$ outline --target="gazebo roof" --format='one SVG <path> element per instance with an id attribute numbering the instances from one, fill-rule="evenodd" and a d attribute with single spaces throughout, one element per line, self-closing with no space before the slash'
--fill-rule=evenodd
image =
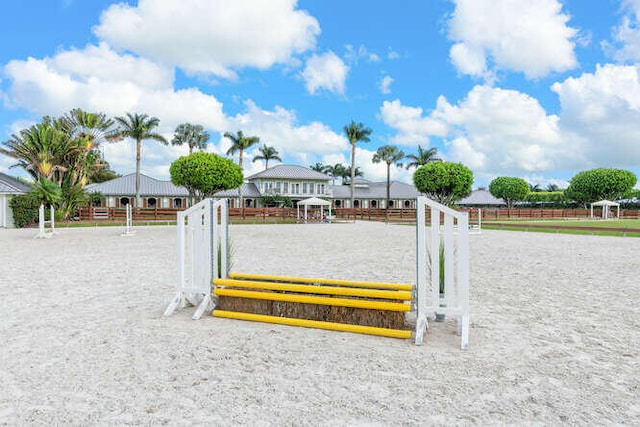
<path id="1" fill-rule="evenodd" d="M 619 206 L 619 203 L 607 200 L 602 200 L 600 201 L 591 203 L 592 206 Z"/>
<path id="2" fill-rule="evenodd" d="M 312 197 L 298 202 L 298 205 L 315 206 L 324 206 L 331 205 L 331 202 L 326 200 L 321 199 L 316 197 Z"/>

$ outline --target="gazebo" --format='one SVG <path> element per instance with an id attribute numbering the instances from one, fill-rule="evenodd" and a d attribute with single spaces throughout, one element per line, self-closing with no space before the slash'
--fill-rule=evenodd
<path id="1" fill-rule="evenodd" d="M 594 217 L 593 210 L 594 206 L 599 207 L 597 206 L 602 206 L 602 219 L 609 219 L 610 215 L 610 211 L 611 207 L 617 207 L 617 220 L 620 216 L 620 205 L 619 203 L 607 200 L 603 200 L 601 201 L 591 203 L 591 208 L 590 215 L 592 219 Z"/>
<path id="2" fill-rule="evenodd" d="M 311 206 L 320 206 L 318 207 L 329 206 L 329 214 L 326 218 L 331 217 L 331 202 L 326 200 L 321 199 L 316 197 L 313 197 L 297 202 L 297 217 L 300 221 L 300 207 L 304 205 L 304 214 L 303 218 L 306 223 L 308 219 L 308 207 Z M 322 208 L 320 211 L 320 218 L 321 222 L 324 218 L 324 212 Z"/>

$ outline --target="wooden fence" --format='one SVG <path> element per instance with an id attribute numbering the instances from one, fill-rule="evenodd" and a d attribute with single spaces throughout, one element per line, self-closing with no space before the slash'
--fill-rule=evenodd
<path id="1" fill-rule="evenodd" d="M 591 212 L 587 209 L 482 209 L 482 221 L 498 221 L 522 219 L 538 219 L 589 218 Z M 348 221 L 361 220 L 399 222 L 415 222 L 416 214 L 416 209 L 359 209 L 339 208 L 331 211 L 335 218 L 339 220 Z M 296 222 L 298 218 L 298 211 L 294 208 L 229 208 L 229 216 L 232 221 L 263 222 Z M 98 221 L 104 220 L 117 221 L 125 221 L 126 215 L 126 208 L 88 207 L 79 208 L 79 220 Z M 174 208 L 133 208 L 132 212 L 133 220 L 138 222 L 169 221 L 175 221 L 177 212 L 183 210 Z M 620 210 L 620 218 L 640 218 L 640 210 Z M 320 221 L 320 209 L 308 209 L 309 222 Z M 478 221 L 478 209 L 459 209 L 469 213 L 469 219 L 472 224 Z M 594 216 L 601 217 L 601 209 L 594 209 Z"/>

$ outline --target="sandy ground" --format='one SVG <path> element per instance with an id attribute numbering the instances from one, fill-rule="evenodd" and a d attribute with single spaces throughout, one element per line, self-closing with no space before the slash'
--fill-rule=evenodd
<path id="1" fill-rule="evenodd" d="M 324 425 L 579 424 L 640 424 L 640 239 L 489 231 L 472 238 L 471 336 L 469 350 L 460 350 L 454 322 L 431 323 L 424 346 L 416 347 L 412 341 L 203 317 L 200 321 L 191 321 L 192 307 L 166 318 L 161 315 L 174 292 L 177 274 L 175 227 L 138 228 L 135 236 L 123 238 L 117 228 L 65 229 L 49 240 L 34 240 L 35 230 L 0 230 L 0 425 Z M 414 281 L 415 231 L 411 226 L 357 223 L 347 224 L 232 226 L 234 271 L 390 281 Z"/>

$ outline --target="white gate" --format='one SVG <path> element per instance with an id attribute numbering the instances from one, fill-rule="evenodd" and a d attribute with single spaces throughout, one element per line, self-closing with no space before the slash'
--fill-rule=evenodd
<path id="1" fill-rule="evenodd" d="M 199 319 L 205 310 L 212 307 L 211 293 L 213 284 L 213 279 L 217 277 L 228 278 L 227 256 L 228 244 L 228 206 L 227 199 L 214 200 L 206 199 L 188 209 L 177 214 L 177 235 L 179 280 L 176 294 L 164 313 L 165 317 L 171 314 L 179 307 L 185 307 L 187 303 L 198 306 L 192 318 Z"/>
<path id="2" fill-rule="evenodd" d="M 417 199 L 416 272 L 416 303 L 417 315 L 415 341 L 418 346 L 422 343 L 424 332 L 428 326 L 427 317 L 435 313 L 456 316 L 458 324 L 458 332 L 461 336 L 461 349 L 467 348 L 469 339 L 469 287 L 470 277 L 469 226 L 468 213 L 456 211 L 420 195 Z M 444 257 L 444 292 L 441 296 L 440 289 L 441 272 L 440 268 L 440 257 Z M 426 225 L 426 207 L 430 208 L 430 226 Z"/>

